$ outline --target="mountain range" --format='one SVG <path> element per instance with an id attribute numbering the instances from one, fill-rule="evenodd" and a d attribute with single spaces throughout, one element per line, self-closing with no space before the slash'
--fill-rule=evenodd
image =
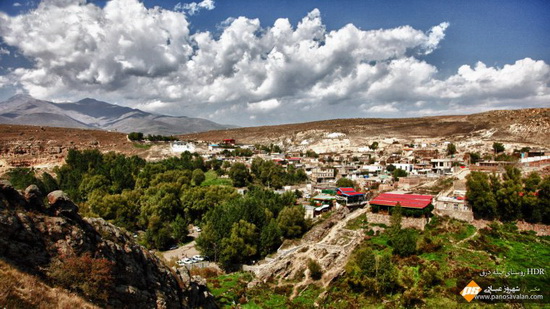
<path id="1" fill-rule="evenodd" d="M 56 127 L 98 129 L 123 132 L 142 132 L 146 134 L 153 134 L 170 135 L 190 133 L 229 128 L 233 126 L 219 124 L 205 119 L 180 116 L 180 117 L 155 114 L 146 112 L 140 110 L 108 103 L 89 98 L 83 99 L 77 102 L 57 103 L 36 99 L 27 95 L 17 95 L 5 101 L 0 103 L 0 124 L 34 125 Z"/>

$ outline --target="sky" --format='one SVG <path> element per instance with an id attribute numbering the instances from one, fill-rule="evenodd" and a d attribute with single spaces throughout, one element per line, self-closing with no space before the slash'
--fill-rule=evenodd
<path id="1" fill-rule="evenodd" d="M 281 1 L 209 0 L 200 1 L 154 0 L 0 0 L 0 102 L 20 93 L 55 102 L 75 101 L 88 97 L 155 113 L 206 118 L 219 123 L 246 126 L 291 123 L 340 118 L 389 117 L 411 117 L 482 112 L 488 110 L 550 106 L 550 0 L 401 0 L 381 0 L 333 1 L 325 0 Z"/>

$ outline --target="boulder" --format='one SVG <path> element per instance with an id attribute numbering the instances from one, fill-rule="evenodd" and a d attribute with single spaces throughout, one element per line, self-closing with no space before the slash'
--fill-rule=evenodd
<path id="1" fill-rule="evenodd" d="M 24 192 L 24 197 L 27 202 L 28 202 L 28 206 L 30 209 L 41 210 L 41 211 L 45 209 L 43 202 L 43 197 L 42 193 L 39 188 L 35 185 L 34 184 L 27 187 Z"/>
<path id="2" fill-rule="evenodd" d="M 47 199 L 48 197 L 49 209 L 50 213 L 57 216 L 65 216 L 71 218 L 78 217 L 78 206 L 73 203 L 68 196 L 64 192 L 60 190 L 56 190 L 48 194 Z"/>
<path id="3" fill-rule="evenodd" d="M 9 189 L 13 189 L 13 187 L 10 181 L 5 179 L 0 179 L 0 191 L 3 190 Z"/>

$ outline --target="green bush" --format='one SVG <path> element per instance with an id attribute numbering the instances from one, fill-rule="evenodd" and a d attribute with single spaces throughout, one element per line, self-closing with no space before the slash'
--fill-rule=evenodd
<path id="1" fill-rule="evenodd" d="M 308 268 L 310 272 L 310 277 L 314 280 L 320 280 L 323 274 L 321 266 L 315 261 L 311 259 L 309 259 L 308 264 Z"/>

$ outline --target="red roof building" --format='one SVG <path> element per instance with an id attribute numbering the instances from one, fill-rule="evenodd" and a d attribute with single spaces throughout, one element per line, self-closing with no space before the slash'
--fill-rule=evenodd
<path id="1" fill-rule="evenodd" d="M 364 195 L 364 193 L 357 192 L 352 188 L 337 188 L 336 193 L 341 196 L 351 196 Z"/>
<path id="2" fill-rule="evenodd" d="M 368 203 L 372 205 L 385 206 L 396 206 L 398 202 L 403 208 L 418 209 L 423 209 L 432 203 L 433 196 L 429 195 L 402 194 L 401 194 L 382 193 Z"/>
<path id="3" fill-rule="evenodd" d="M 365 197 L 365 193 L 356 192 L 353 188 L 337 188 L 336 191 L 337 197 L 338 195 L 338 200 L 342 200 L 345 201 L 345 205 L 348 207 L 357 207 L 357 206 L 361 207 L 365 205 L 366 204 Z"/>

